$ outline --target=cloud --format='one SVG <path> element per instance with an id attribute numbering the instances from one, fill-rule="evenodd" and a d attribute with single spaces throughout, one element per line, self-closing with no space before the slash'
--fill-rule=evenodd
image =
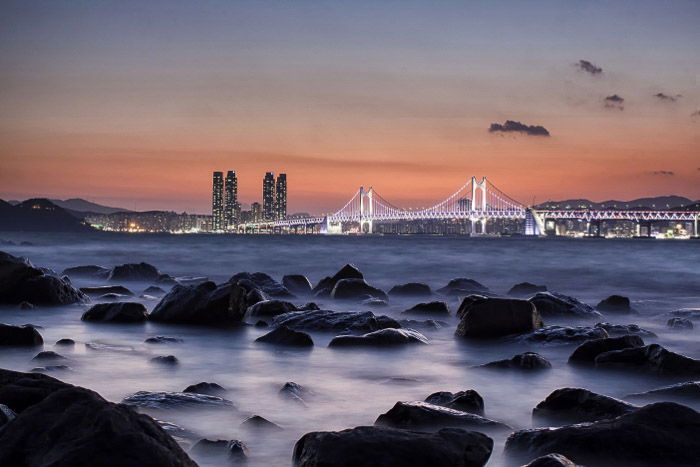
<path id="1" fill-rule="evenodd" d="M 516 121 L 508 120 L 504 124 L 492 123 L 488 131 L 492 133 L 499 132 L 517 132 L 535 136 L 551 136 L 548 130 L 542 126 L 536 125 L 526 125 Z"/>
<path id="2" fill-rule="evenodd" d="M 691 114 L 691 117 L 700 117 L 700 110 L 696 111 Z"/>
<path id="3" fill-rule="evenodd" d="M 674 176 L 675 174 L 673 171 L 661 170 L 657 171 L 653 171 L 652 174 L 652 175 L 659 176 Z"/>
<path id="4" fill-rule="evenodd" d="M 671 96 L 660 92 L 660 93 L 655 94 L 654 97 L 655 97 L 662 101 L 671 102 L 676 102 L 682 95 L 679 94 L 675 96 Z"/>
<path id="5" fill-rule="evenodd" d="M 624 98 L 623 98 L 616 94 L 605 97 L 604 104 L 606 108 L 622 110 L 624 109 Z"/>
<path id="6" fill-rule="evenodd" d="M 602 74 L 603 70 L 602 68 L 595 65 L 589 61 L 581 59 L 575 66 L 581 71 L 594 75 Z"/>

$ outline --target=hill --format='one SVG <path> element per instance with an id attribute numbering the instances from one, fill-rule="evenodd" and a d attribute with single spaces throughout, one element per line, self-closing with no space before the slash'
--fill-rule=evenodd
<path id="1" fill-rule="evenodd" d="M 645 210 L 670 210 L 692 205 L 695 201 L 680 196 L 670 195 L 665 196 L 640 198 L 628 201 L 610 200 L 600 202 L 596 202 L 586 199 L 574 199 L 558 201 L 548 201 L 535 206 L 539 209 L 569 209 L 573 210 L 578 209 L 613 209 L 632 210 L 636 209 Z"/>
<path id="2" fill-rule="evenodd" d="M 87 231 L 92 230 L 69 212 L 46 199 L 38 198 L 24 201 L 14 206 L 0 199 L 0 231 L 38 231 L 71 232 Z"/>
<path id="3" fill-rule="evenodd" d="M 131 212 L 128 210 L 123 208 L 113 207 L 102 205 L 79 198 L 66 199 L 68 200 L 51 199 L 50 201 L 57 206 L 67 210 L 84 213 L 110 214 L 116 212 Z"/>

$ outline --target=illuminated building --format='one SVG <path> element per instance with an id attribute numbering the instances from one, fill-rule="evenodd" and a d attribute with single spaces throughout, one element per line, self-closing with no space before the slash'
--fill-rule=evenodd
<path id="1" fill-rule="evenodd" d="M 262 208 L 263 220 L 274 220 L 276 211 L 275 206 L 275 180 L 274 173 L 270 172 L 267 172 L 263 180 L 263 190 L 262 197 L 263 201 Z"/>
<path id="2" fill-rule="evenodd" d="M 276 182 L 275 195 L 275 218 L 278 220 L 284 220 L 287 216 L 287 183 L 286 174 L 280 173 L 277 178 Z"/>
<path id="3" fill-rule="evenodd" d="M 252 223 L 253 222 L 258 222 L 262 220 L 263 214 L 263 210 L 261 204 L 254 201 L 251 205 L 250 215 Z"/>
<path id="4" fill-rule="evenodd" d="M 228 229 L 234 227 L 238 222 L 239 215 L 238 194 L 238 185 L 235 171 L 228 171 L 226 176 L 225 193 L 224 218 L 224 228 Z"/>
<path id="5" fill-rule="evenodd" d="M 224 225 L 223 193 L 223 173 L 216 170 L 213 174 L 213 183 L 212 206 L 213 230 L 218 231 L 223 229 Z"/>

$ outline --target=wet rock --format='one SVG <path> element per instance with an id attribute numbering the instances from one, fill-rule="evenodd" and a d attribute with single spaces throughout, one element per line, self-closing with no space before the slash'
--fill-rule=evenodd
<path id="1" fill-rule="evenodd" d="M 269 327 L 269 325 L 266 321 L 262 320 L 258 320 L 255 324 L 254 326 L 260 328 L 265 328 Z"/>
<path id="2" fill-rule="evenodd" d="M 312 287 L 311 283 L 307 277 L 303 275 L 297 274 L 292 275 L 287 275 L 283 276 L 282 280 L 282 284 L 287 290 L 293 294 L 301 296 L 310 295 L 311 293 Z"/>
<path id="3" fill-rule="evenodd" d="M 268 420 L 261 416 L 257 415 L 253 415 L 242 422 L 241 425 L 242 427 L 250 430 L 261 431 L 279 431 L 284 429 L 282 427 Z"/>
<path id="4" fill-rule="evenodd" d="M 316 296 L 322 297 L 329 296 L 331 292 L 339 280 L 355 278 L 358 279 L 364 279 L 363 274 L 353 265 L 347 264 L 342 268 L 332 277 L 326 277 L 320 281 L 312 290 L 312 293 Z"/>
<path id="5" fill-rule="evenodd" d="M 542 320 L 537 310 L 533 304 L 524 300 L 493 298 L 487 298 L 467 303 L 459 323 L 455 334 L 460 337 L 481 338 L 496 338 L 514 334 L 520 334 L 532 331 L 542 327 Z"/>
<path id="6" fill-rule="evenodd" d="M 267 318 L 272 317 L 293 311 L 297 311 L 297 307 L 290 302 L 274 299 L 272 300 L 266 300 L 256 303 L 248 308 L 247 313 L 252 317 L 265 317 Z"/>
<path id="7" fill-rule="evenodd" d="M 554 292 L 539 292 L 528 300 L 535 305 L 537 309 L 543 317 L 552 316 L 572 316 L 584 318 L 596 318 L 602 316 L 597 312 L 592 307 L 572 297 L 562 294 Z"/>
<path id="8" fill-rule="evenodd" d="M 536 294 L 540 292 L 547 292 L 547 287 L 543 285 L 537 285 L 527 282 L 523 282 L 515 285 L 507 292 L 507 295 L 517 297 L 528 297 Z"/>
<path id="9" fill-rule="evenodd" d="M 401 345 L 418 343 L 423 344 L 428 344 L 428 339 L 417 331 L 391 328 L 382 329 L 358 336 L 352 335 L 343 335 L 334 337 L 329 343 L 328 347 L 376 347 Z"/>
<path id="10" fill-rule="evenodd" d="M 184 342 L 183 339 L 173 337 L 163 336 L 153 336 L 145 339 L 144 343 L 155 344 L 178 343 Z"/>
<path id="11" fill-rule="evenodd" d="M 614 419 L 603 420 L 586 424 L 572 425 L 554 429 L 544 428 L 518 431 L 508 437 L 505 447 L 505 454 L 513 461 L 530 459 L 534 456 L 557 452 L 577 463 L 588 465 L 658 466 L 663 465 L 700 465 L 700 414 L 690 408 L 672 403 L 655 403 Z"/>
<path id="12" fill-rule="evenodd" d="M 466 278 L 456 278 L 449 281 L 448 285 L 436 290 L 439 293 L 450 296 L 466 296 L 472 294 L 481 294 L 489 292 L 489 288 L 474 280 Z"/>
<path id="13" fill-rule="evenodd" d="M 289 346 L 310 347 L 314 345 L 312 339 L 309 334 L 291 329 L 285 325 L 280 325 L 266 334 L 257 338 L 256 342 Z"/>
<path id="14" fill-rule="evenodd" d="M 227 461 L 234 464 L 245 461 L 248 456 L 248 448 L 241 440 L 217 440 L 201 439 L 193 446 L 190 452 L 194 457 L 206 459 L 209 462 L 223 462 Z"/>
<path id="15" fill-rule="evenodd" d="M 179 362 L 177 358 L 175 356 L 171 355 L 166 355 L 168 356 L 157 356 L 150 359 L 150 362 L 158 364 L 167 365 L 177 365 Z"/>
<path id="16" fill-rule="evenodd" d="M 696 402 L 700 401 L 700 381 L 689 381 L 666 386 L 665 386 L 644 392 L 630 394 L 624 397 L 631 399 L 662 400 L 678 400 L 692 402 Z"/>
<path id="17" fill-rule="evenodd" d="M 161 287 L 155 286 L 150 286 L 143 290 L 142 294 L 147 295 L 158 297 L 165 295 L 167 292 L 163 289 Z"/>
<path id="18" fill-rule="evenodd" d="M 652 344 L 642 347 L 635 347 L 601 353 L 595 359 L 595 366 L 599 368 L 612 368 L 648 371 L 661 374 L 695 376 L 700 376 L 700 361 L 683 355 L 672 352 L 657 344 Z"/>
<path id="19" fill-rule="evenodd" d="M 13 466 L 29 466 L 52 465 L 57 467 L 98 465 L 111 466 L 122 465 L 192 467 L 197 466 L 170 436 L 150 417 L 137 413 L 128 407 L 106 401 L 95 392 L 63 383 L 53 378 L 38 373 L 30 374 L 0 370 L 0 399 L 18 415 L 0 430 L 0 465 Z"/>
<path id="20" fill-rule="evenodd" d="M 96 265 L 86 265 L 82 266 L 71 267 L 64 269 L 61 275 L 65 275 L 71 277 L 79 278 L 100 279 L 107 279 L 110 273 L 110 269 L 100 266 Z"/>
<path id="21" fill-rule="evenodd" d="M 75 341 L 72 339 L 67 338 L 63 338 L 56 341 L 55 345 L 62 346 L 73 346 L 75 345 Z"/>
<path id="22" fill-rule="evenodd" d="M 388 302 L 385 300 L 377 298 L 369 298 L 362 300 L 360 303 L 361 306 L 373 307 L 374 308 L 380 307 L 384 307 L 388 306 Z"/>
<path id="23" fill-rule="evenodd" d="M 217 324 L 232 325 L 240 324 L 247 308 L 245 297 L 245 289 L 239 286 L 227 283 L 218 286 L 212 282 L 205 282 L 198 285 L 190 286 L 177 285 L 167 294 L 161 300 L 155 307 L 149 316 L 151 321 L 187 324 L 213 325 Z"/>
<path id="24" fill-rule="evenodd" d="M 120 281 L 136 281 L 153 282 L 161 279 L 161 274 L 155 266 L 144 262 L 139 263 L 132 263 L 115 266 L 111 271 L 109 275 L 108 280 L 115 282 Z"/>
<path id="25" fill-rule="evenodd" d="M 644 346 L 644 342 L 641 337 L 634 335 L 620 336 L 622 337 L 594 339 L 583 343 L 576 348 L 569 358 L 569 363 L 574 363 L 593 364 L 598 355 L 609 351 Z"/>
<path id="26" fill-rule="evenodd" d="M 87 297 L 68 282 L 46 272 L 41 268 L 34 267 L 29 260 L 13 256 L 0 250 L 0 304 L 7 304 L 16 305 L 26 301 L 34 305 L 43 306 L 65 305 L 75 303 L 80 303 L 86 301 Z"/>
<path id="27" fill-rule="evenodd" d="M 242 272 L 236 274 L 229 279 L 229 283 L 234 284 L 238 284 L 246 287 L 248 291 L 253 290 L 250 287 L 251 283 L 254 288 L 260 289 L 266 294 L 273 297 L 291 297 L 293 296 L 286 287 L 281 284 L 265 273 L 259 272 L 252 273 L 246 272 Z"/>
<path id="28" fill-rule="evenodd" d="M 27 325 L 23 326 L 0 324 L 0 346 L 37 346 L 43 344 L 43 338 L 36 329 L 32 326 Z"/>
<path id="29" fill-rule="evenodd" d="M 289 399 L 301 405 L 306 406 L 306 402 L 304 398 L 308 391 L 303 387 L 297 383 L 293 382 L 286 382 L 280 390 L 279 393 L 282 397 Z"/>
<path id="30" fill-rule="evenodd" d="M 192 408 L 233 408 L 234 404 L 230 401 L 217 396 L 188 392 L 159 392 L 139 391 L 125 398 L 122 402 L 127 405 L 141 407 L 157 409 Z"/>
<path id="31" fill-rule="evenodd" d="M 444 315 L 449 315 L 449 310 L 448 306 L 445 302 L 439 301 L 431 301 L 433 302 L 419 303 L 411 308 L 404 311 L 403 313 L 414 314 Z"/>
<path id="32" fill-rule="evenodd" d="M 635 313 L 637 312 L 630 306 L 630 301 L 628 297 L 617 295 L 612 295 L 602 300 L 596 305 L 596 310 L 602 311 L 606 313 L 620 313 L 624 314 Z"/>
<path id="33" fill-rule="evenodd" d="M 416 320 L 399 320 L 399 324 L 400 324 L 402 328 L 417 328 L 433 330 L 440 329 L 444 327 L 448 326 L 448 323 L 438 320 L 429 319 L 429 320 L 420 321 Z"/>
<path id="34" fill-rule="evenodd" d="M 43 352 L 39 352 L 36 356 L 34 356 L 32 360 L 51 360 L 62 359 L 64 360 L 67 359 L 63 356 L 53 351 L 41 351 Z"/>
<path id="35" fill-rule="evenodd" d="M 622 324 L 613 324 L 605 322 L 601 323 L 596 323 L 594 327 L 599 327 L 605 329 L 610 336 L 636 335 L 646 337 L 657 337 L 655 333 L 642 328 L 635 324 L 630 324 L 626 325 Z"/>
<path id="36" fill-rule="evenodd" d="M 260 302 L 268 300 L 268 299 L 265 295 L 260 289 L 254 288 L 247 292 L 246 297 L 246 303 L 248 307 L 252 306 Z"/>
<path id="37" fill-rule="evenodd" d="M 10 421 L 14 420 L 16 417 L 16 413 L 11 409 L 7 406 L 3 404 L 0 404 L 0 427 L 1 427 Z"/>
<path id="38" fill-rule="evenodd" d="M 551 453 L 544 456 L 541 456 L 535 459 L 523 467 L 579 467 L 574 462 L 562 455 L 557 453 Z"/>
<path id="39" fill-rule="evenodd" d="M 432 295 L 432 292 L 430 288 L 427 284 L 421 283 L 411 282 L 413 283 L 407 283 L 394 286 L 390 289 L 388 294 L 391 296 L 406 297 L 428 297 Z"/>
<path id="40" fill-rule="evenodd" d="M 300 311 L 287 313 L 274 318 L 273 325 L 278 326 L 284 325 L 292 329 L 299 330 L 322 331 L 370 332 L 380 329 L 392 327 L 401 327 L 396 321 L 388 317 L 378 316 L 369 311 L 361 312 L 338 312 L 327 310 L 312 310 L 310 311 Z"/>
<path id="41" fill-rule="evenodd" d="M 427 403 L 456 410 L 484 416 L 484 403 L 483 399 L 476 390 L 471 390 L 461 391 L 454 393 L 445 391 L 433 393 L 425 399 Z"/>
<path id="42" fill-rule="evenodd" d="M 488 300 L 486 299 L 490 298 L 484 295 L 476 294 L 471 294 L 462 298 L 460 305 L 457 310 L 456 315 L 460 320 L 471 306 L 475 303 L 484 300 Z"/>
<path id="43" fill-rule="evenodd" d="M 185 393 L 193 393 L 209 395 L 215 396 L 219 396 L 227 391 L 226 389 L 220 385 L 216 383 L 208 382 L 201 382 L 196 384 L 189 386 L 182 391 Z"/>
<path id="44" fill-rule="evenodd" d="M 102 303 L 94 305 L 82 315 L 81 320 L 85 321 L 104 322 L 127 323 L 136 323 L 145 322 L 148 318 L 147 308 L 142 304 L 135 302 L 118 302 L 114 303 Z"/>
<path id="45" fill-rule="evenodd" d="M 35 367 L 30 370 L 33 373 L 46 373 L 68 371 L 72 369 L 66 365 L 45 365 L 47 366 Z"/>
<path id="46" fill-rule="evenodd" d="M 384 300 L 387 300 L 387 296 L 385 292 L 368 284 L 364 279 L 341 279 L 335 285 L 330 294 L 331 298 L 339 300 L 361 300 L 367 298 L 376 298 Z"/>
<path id="47" fill-rule="evenodd" d="M 621 400 L 599 394 L 580 388 L 562 388 L 554 391 L 543 401 L 538 404 L 533 410 L 533 420 L 537 423 L 546 424 L 553 422 L 562 425 L 581 423 L 613 418 L 632 412 L 639 408 Z"/>
<path id="48" fill-rule="evenodd" d="M 442 428 L 466 428 L 481 431 L 507 431 L 512 429 L 505 424 L 488 419 L 478 415 L 420 401 L 413 402 L 398 402 L 387 412 L 379 416 L 374 425 L 406 429 L 414 429 L 424 431 L 436 431 Z"/>
<path id="49" fill-rule="evenodd" d="M 333 466 L 344 467 L 362 466 L 387 467 L 422 466 L 451 466 L 480 467 L 486 464 L 494 447 L 492 439 L 483 434 L 456 428 L 441 429 L 435 433 L 427 433 L 372 426 L 361 426 L 355 428 L 334 432 L 311 432 L 304 435 L 295 445 L 293 455 L 294 464 L 299 467 Z"/>
<path id="50" fill-rule="evenodd" d="M 560 344 L 575 343 L 593 339 L 607 338 L 608 335 L 605 329 L 585 326 L 547 326 L 522 336 L 519 339 L 526 342 L 550 344 Z"/>
<path id="51" fill-rule="evenodd" d="M 526 352 L 521 354 L 516 355 L 510 359 L 495 361 L 481 365 L 479 367 L 490 368 L 520 369 L 525 370 L 532 370 L 551 369 L 552 366 L 550 362 L 541 355 L 534 352 Z"/>
<path id="52" fill-rule="evenodd" d="M 19 305 L 19 309 L 22 310 L 30 310 L 35 308 L 35 306 L 31 303 L 26 301 L 22 301 Z"/>
<path id="53" fill-rule="evenodd" d="M 132 291 L 125 287 L 120 285 L 115 285 L 113 286 L 106 286 L 84 287 L 80 288 L 80 291 L 90 297 L 102 297 L 107 294 L 114 294 L 122 296 L 133 296 L 134 294 Z"/>
<path id="54" fill-rule="evenodd" d="M 674 329 L 693 329 L 693 322 L 686 318 L 675 317 L 667 320 L 667 327 Z"/>

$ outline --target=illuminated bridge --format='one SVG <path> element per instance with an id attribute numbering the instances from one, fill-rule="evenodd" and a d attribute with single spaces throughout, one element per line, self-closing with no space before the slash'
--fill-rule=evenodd
<path id="1" fill-rule="evenodd" d="M 545 230 L 545 220 L 580 220 L 588 222 L 592 233 L 596 227 L 600 232 L 600 222 L 608 220 L 622 220 L 636 222 L 638 232 L 644 224 L 650 233 L 649 223 L 656 221 L 694 222 L 694 232 L 697 236 L 700 211 L 605 210 L 547 210 L 528 207 L 505 194 L 484 177 L 479 182 L 476 177 L 472 177 L 451 195 L 442 201 L 430 207 L 416 210 L 400 208 L 386 200 L 374 188 L 365 189 L 361 186 L 345 205 L 336 212 L 325 216 L 297 218 L 241 224 L 238 228 L 240 232 L 261 231 L 270 231 L 301 228 L 306 229 L 318 228 L 321 233 L 341 233 L 347 230 L 346 226 L 354 224 L 359 226 L 361 232 L 373 233 L 373 223 L 388 222 L 441 220 L 450 221 L 469 221 L 471 233 L 485 233 L 487 222 L 496 219 L 525 220 L 525 235 L 542 235 Z"/>

